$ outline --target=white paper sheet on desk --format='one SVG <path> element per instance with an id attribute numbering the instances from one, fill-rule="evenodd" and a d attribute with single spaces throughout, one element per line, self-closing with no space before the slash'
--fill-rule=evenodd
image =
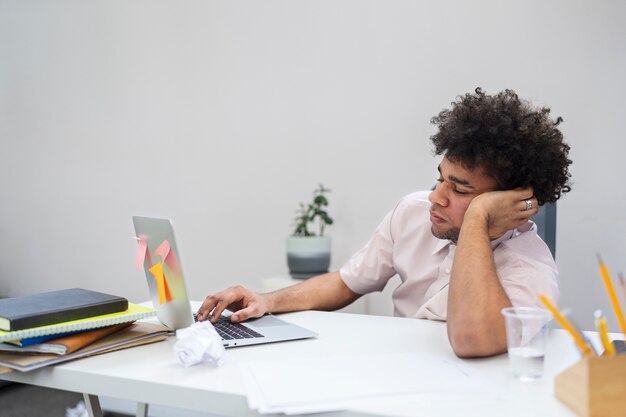
<path id="1" fill-rule="evenodd" d="M 408 396 L 427 393 L 445 392 L 452 395 L 456 392 L 465 395 L 469 393 L 482 394 L 489 396 L 492 391 L 488 384 L 455 364 L 439 357 L 413 353 L 400 353 L 396 354 L 384 354 L 337 356 L 327 358 L 295 359 L 276 361 L 242 363 L 242 370 L 248 390 L 248 400 L 250 407 L 262 413 L 273 413 L 280 412 L 292 414 L 348 409 L 356 403 L 362 405 L 368 401 L 372 402 L 393 397 Z"/>

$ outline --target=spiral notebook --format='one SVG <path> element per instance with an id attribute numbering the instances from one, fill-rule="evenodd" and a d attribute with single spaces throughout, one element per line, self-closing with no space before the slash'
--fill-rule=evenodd
<path id="1" fill-rule="evenodd" d="M 42 343 L 23 346 L 18 346 L 10 343 L 0 343 L 0 352 L 33 353 L 45 353 L 63 355 L 73 352 L 91 344 L 96 341 L 125 328 L 133 324 L 131 322 L 84 331 L 76 333 L 71 331 L 67 337 L 66 333 L 57 335 L 49 335 L 52 339 Z M 25 341 L 30 339 L 21 339 Z"/>
<path id="2" fill-rule="evenodd" d="M 99 328 L 138 320 L 155 315 L 155 309 L 138 305 L 129 302 L 127 310 L 122 312 L 114 313 L 82 319 L 44 326 L 9 332 L 5 331 L 0 331 L 0 342 L 56 334 L 66 333 L 76 331 Z"/>
<path id="3" fill-rule="evenodd" d="M 172 332 L 164 326 L 155 323 L 137 322 L 123 329 L 101 339 L 88 346 L 71 353 L 64 355 L 46 354 L 34 353 L 30 354 L 0 353 L 0 374 L 14 370 L 25 372 L 47 366 L 66 362 L 72 360 L 96 355 L 113 351 L 165 340 Z"/>

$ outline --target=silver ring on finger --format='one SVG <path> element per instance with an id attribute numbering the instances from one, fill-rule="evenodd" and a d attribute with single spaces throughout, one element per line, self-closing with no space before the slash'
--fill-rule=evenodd
<path id="1" fill-rule="evenodd" d="M 533 208 L 533 204 L 532 199 L 527 199 L 529 200 L 525 200 L 526 205 L 526 209 L 525 210 L 527 211 L 532 209 Z"/>

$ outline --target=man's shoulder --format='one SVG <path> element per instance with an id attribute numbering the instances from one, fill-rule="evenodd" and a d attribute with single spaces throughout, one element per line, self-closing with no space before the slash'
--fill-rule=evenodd
<path id="1" fill-rule="evenodd" d="M 401 225 L 406 226 L 410 224 L 416 226 L 419 224 L 429 222 L 428 212 L 431 204 L 427 198 L 431 191 L 418 191 L 406 195 L 399 200 L 391 215 L 391 220 L 394 225 Z"/>
<path id="2" fill-rule="evenodd" d="M 406 195 L 399 200 L 398 206 L 404 205 L 409 206 L 430 206 L 430 201 L 429 203 L 428 197 L 432 191 L 427 190 L 425 191 L 416 191 Z"/>
<path id="3" fill-rule="evenodd" d="M 539 263 L 547 265 L 556 270 L 556 267 L 551 252 L 546 244 L 537 233 L 537 229 L 535 224 L 529 221 L 529 225 L 521 230 L 516 230 L 511 238 L 501 243 L 501 250 L 506 253 L 506 256 L 515 258 L 519 261 L 526 263 Z"/>

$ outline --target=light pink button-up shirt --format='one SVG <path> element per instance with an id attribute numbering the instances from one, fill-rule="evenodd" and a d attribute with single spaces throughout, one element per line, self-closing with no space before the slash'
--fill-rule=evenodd
<path id="1" fill-rule="evenodd" d="M 364 248 L 351 257 L 340 270 L 341 277 L 352 291 L 361 294 L 382 290 L 390 278 L 397 274 L 401 277 L 401 284 L 393 291 L 394 312 L 396 316 L 446 320 L 447 314 L 448 286 L 456 246 L 449 241 L 436 238 L 432 235 L 429 213 L 430 203 L 427 198 L 430 191 L 414 192 L 403 198 L 391 212 L 386 216 Z M 514 306 L 542 306 L 538 298 L 538 293 L 542 293 L 555 302 L 558 296 L 557 269 L 548 247 L 536 233 L 536 224 L 529 222 L 524 227 L 508 232 L 500 238 L 492 242 L 493 253 L 497 274 L 506 293 Z"/>

